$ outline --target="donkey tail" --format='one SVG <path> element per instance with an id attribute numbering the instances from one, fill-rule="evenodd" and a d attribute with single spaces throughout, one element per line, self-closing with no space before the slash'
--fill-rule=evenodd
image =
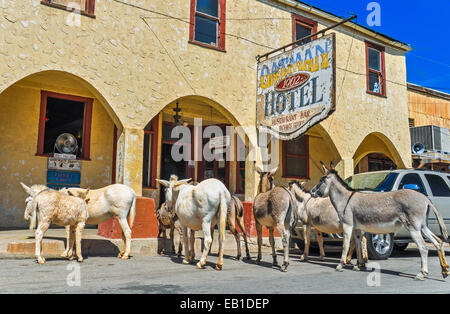
<path id="1" fill-rule="evenodd" d="M 130 230 L 133 226 L 136 214 L 136 196 L 137 195 L 133 194 L 133 198 L 129 213 L 128 214 L 129 224 Z"/>
<path id="2" fill-rule="evenodd" d="M 434 205 L 430 202 L 428 206 L 428 208 L 431 208 L 437 218 L 441 233 L 444 239 L 442 239 L 446 242 L 448 242 L 448 232 L 445 225 L 442 217 Z"/>

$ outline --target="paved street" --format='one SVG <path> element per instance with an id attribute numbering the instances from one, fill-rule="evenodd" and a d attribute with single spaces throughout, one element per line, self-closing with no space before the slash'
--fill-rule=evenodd
<path id="1" fill-rule="evenodd" d="M 441 277 L 438 257 L 432 249 L 429 253 L 429 262 L 430 276 L 425 282 L 417 282 L 412 279 L 419 270 L 420 262 L 418 251 L 414 248 L 408 248 L 404 253 L 396 253 L 388 260 L 380 261 L 381 270 L 379 286 L 368 287 L 367 281 L 376 283 L 376 276 L 369 271 L 354 272 L 349 268 L 340 274 L 334 270 L 339 257 L 339 252 L 330 252 L 324 261 L 320 261 L 314 255 L 308 263 L 299 262 L 299 251 L 293 250 L 291 256 L 291 264 L 287 273 L 282 273 L 271 266 L 271 256 L 265 253 L 262 265 L 255 265 L 254 262 L 236 261 L 230 255 L 226 256 L 223 272 L 214 270 L 214 264 L 217 259 L 215 255 L 210 256 L 206 269 L 196 270 L 194 265 L 182 265 L 176 257 L 163 256 L 149 257 L 135 257 L 128 261 L 123 261 L 113 257 L 87 257 L 80 268 L 80 286 L 68 286 L 76 281 L 76 263 L 60 259 L 49 259 L 45 265 L 38 265 L 33 259 L 13 260 L 0 260 L 0 293 L 179 293 L 316 293 L 450 293 L 450 277 L 445 280 Z M 447 247 L 447 260 L 450 251 Z M 279 255 L 279 263 L 283 259 Z"/>

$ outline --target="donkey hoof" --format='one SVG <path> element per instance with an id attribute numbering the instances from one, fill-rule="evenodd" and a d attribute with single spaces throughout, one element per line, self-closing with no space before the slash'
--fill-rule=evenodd
<path id="1" fill-rule="evenodd" d="M 354 271 L 360 271 L 361 270 L 359 266 L 358 265 L 354 265 L 353 270 Z"/>
<path id="2" fill-rule="evenodd" d="M 260 265 L 261 261 L 261 259 L 257 259 L 256 262 L 256 264 Z"/>
<path id="3" fill-rule="evenodd" d="M 190 265 L 190 261 L 186 259 L 183 259 L 182 264 L 188 265 L 189 263 Z"/>
<path id="4" fill-rule="evenodd" d="M 129 258 L 129 256 L 128 255 L 124 255 L 120 258 L 123 260 L 128 260 Z"/>
<path id="5" fill-rule="evenodd" d="M 241 257 L 239 254 L 237 257 L 236 255 L 236 260 L 239 261 Z"/>
<path id="6" fill-rule="evenodd" d="M 251 256 L 248 255 L 248 257 L 247 255 L 245 259 L 247 260 L 251 260 Z"/>
<path id="7" fill-rule="evenodd" d="M 338 264 L 336 268 L 336 271 L 343 272 L 343 265 L 342 264 Z"/>
<path id="8" fill-rule="evenodd" d="M 304 256 L 306 255 L 301 255 L 300 257 L 300 261 L 302 261 L 302 262 L 307 260 L 308 259 Z"/>
<path id="9" fill-rule="evenodd" d="M 117 257 L 118 258 L 122 258 L 122 257 L 124 253 L 122 252 L 120 252 Z"/>
<path id="10" fill-rule="evenodd" d="M 36 261 L 40 264 L 44 264 L 46 262 L 45 258 L 40 258 Z"/>
<path id="11" fill-rule="evenodd" d="M 81 263 L 85 260 L 83 258 L 79 258 L 76 260 L 80 263 Z"/>
<path id="12" fill-rule="evenodd" d="M 323 261 L 325 258 L 324 254 L 323 256 L 322 254 L 319 258 L 320 261 Z"/>
<path id="13" fill-rule="evenodd" d="M 422 273 L 420 273 L 416 275 L 414 279 L 414 280 L 419 281 L 424 281 L 425 279 L 425 275 Z"/>
<path id="14" fill-rule="evenodd" d="M 222 270 L 223 266 L 223 265 L 216 264 L 216 268 L 215 266 L 216 270 L 220 270 L 218 271 Z"/>
<path id="15" fill-rule="evenodd" d="M 288 265 L 282 265 L 281 270 L 283 272 L 287 272 Z"/>
<path id="16" fill-rule="evenodd" d="M 68 257 L 68 252 L 66 251 L 64 251 L 60 256 L 64 258 Z"/>
<path id="17" fill-rule="evenodd" d="M 448 269 L 444 269 L 442 272 L 442 274 L 443 278 L 444 278 L 448 277 L 449 271 L 448 273 Z"/>
<path id="18" fill-rule="evenodd" d="M 204 268 L 202 264 L 201 266 L 201 264 L 199 261 L 196 265 L 196 268 L 199 269 L 203 269 Z"/>

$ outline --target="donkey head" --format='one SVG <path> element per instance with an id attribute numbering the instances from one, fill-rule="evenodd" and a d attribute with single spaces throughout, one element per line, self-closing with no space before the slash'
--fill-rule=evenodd
<path id="1" fill-rule="evenodd" d="M 180 186 L 187 184 L 193 179 L 189 178 L 189 179 L 178 180 L 178 177 L 175 175 L 171 175 L 170 179 L 169 181 L 161 179 L 157 179 L 155 180 L 163 186 L 164 186 L 165 201 L 167 208 L 171 211 L 173 210 L 173 206 L 175 203 L 178 196 Z"/>
<path id="2" fill-rule="evenodd" d="M 311 195 L 316 198 L 319 197 L 327 197 L 329 194 L 329 192 L 333 177 L 336 173 L 332 162 L 330 162 L 330 169 L 327 168 L 321 160 L 321 164 L 324 175 L 320 180 L 318 184 L 311 190 Z"/>
<path id="3" fill-rule="evenodd" d="M 311 197 L 311 194 L 307 191 L 306 191 L 304 187 L 306 184 L 306 182 L 299 182 L 294 180 L 294 181 L 289 182 L 289 188 L 292 194 L 294 195 L 297 202 L 299 212 L 301 212 L 304 208 L 307 202 Z"/>
<path id="4" fill-rule="evenodd" d="M 260 176 L 259 188 L 259 192 L 262 193 L 266 192 L 272 189 L 273 187 L 273 177 L 277 170 L 279 168 L 277 167 L 270 171 L 266 172 L 257 165 L 256 165 L 255 169 Z"/>

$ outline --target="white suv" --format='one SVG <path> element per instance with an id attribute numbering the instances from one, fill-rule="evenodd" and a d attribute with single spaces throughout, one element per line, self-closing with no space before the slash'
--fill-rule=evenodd
<path id="1" fill-rule="evenodd" d="M 358 190 L 366 190 L 376 192 L 380 192 L 393 191 L 406 188 L 416 190 L 427 196 L 437 208 L 444 220 L 447 230 L 450 230 L 450 174 L 433 171 L 417 169 L 405 169 L 401 170 L 396 170 L 369 172 L 353 175 L 344 181 L 351 187 Z M 394 234 L 386 234 L 382 235 L 366 234 L 367 238 L 368 251 L 370 259 L 384 259 L 389 257 L 393 249 L 403 250 L 407 247 L 409 242 L 413 242 L 409 235 L 408 231 L 403 227 Z M 427 223 L 432 232 L 439 236 L 441 235 L 439 226 L 436 218 L 433 212 L 429 212 L 427 219 Z M 324 238 L 324 242 L 338 242 L 342 241 L 340 235 L 329 235 Z M 296 243 L 301 244 L 303 234 L 301 226 L 297 226 L 296 231 L 297 235 L 294 240 Z"/>

